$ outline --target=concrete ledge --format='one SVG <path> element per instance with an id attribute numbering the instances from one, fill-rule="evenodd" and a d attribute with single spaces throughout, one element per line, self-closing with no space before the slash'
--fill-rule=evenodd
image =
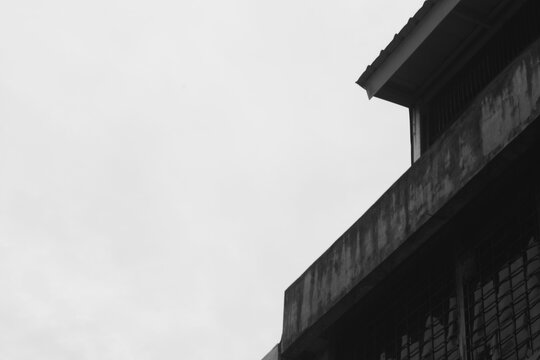
<path id="1" fill-rule="evenodd" d="M 284 358 L 298 354 L 321 341 L 324 330 L 372 288 L 416 248 L 453 215 L 450 204 L 464 201 L 459 194 L 466 192 L 465 187 L 500 154 L 507 146 L 530 126 L 540 114 L 540 42 L 536 42 L 510 65 L 479 95 L 473 104 L 431 149 L 425 154 L 357 221 L 286 290 L 281 351 Z"/>
<path id="2" fill-rule="evenodd" d="M 264 356 L 262 360 L 280 360 L 280 357 L 279 344 L 275 346 L 274 347 L 266 356 Z"/>

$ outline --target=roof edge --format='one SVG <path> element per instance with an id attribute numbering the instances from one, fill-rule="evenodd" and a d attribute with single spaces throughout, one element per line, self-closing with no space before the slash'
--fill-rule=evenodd
<path id="1" fill-rule="evenodd" d="M 366 90 L 369 99 L 377 95 L 381 89 L 395 73 L 410 57 L 427 38 L 433 31 L 452 11 L 462 0 L 426 0 L 423 5 L 407 23 L 372 63 L 366 69 L 359 78 L 356 83 Z"/>

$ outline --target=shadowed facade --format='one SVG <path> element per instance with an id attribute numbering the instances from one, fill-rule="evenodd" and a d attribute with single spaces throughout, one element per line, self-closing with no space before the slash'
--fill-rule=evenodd
<path id="1" fill-rule="evenodd" d="M 282 341 L 263 359 L 371 360 L 410 359 L 524 360 L 540 357 L 540 114 L 540 2 L 533 0 L 516 1 L 474 0 L 428 0 L 357 81 L 369 94 L 408 107 L 410 111 L 412 165 L 365 214 L 361 217 L 285 291 Z"/>

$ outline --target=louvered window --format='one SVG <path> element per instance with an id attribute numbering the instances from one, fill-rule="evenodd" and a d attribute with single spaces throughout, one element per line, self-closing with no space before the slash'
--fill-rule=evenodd
<path id="1" fill-rule="evenodd" d="M 497 228 L 475 251 L 474 258 L 476 269 L 473 280 L 469 281 L 466 292 L 469 355 L 471 360 L 506 360 L 510 359 L 515 360 L 527 359 L 533 352 L 540 349 L 540 241 L 534 233 L 534 216 L 524 222 L 520 219 L 521 224 L 506 224 Z"/>

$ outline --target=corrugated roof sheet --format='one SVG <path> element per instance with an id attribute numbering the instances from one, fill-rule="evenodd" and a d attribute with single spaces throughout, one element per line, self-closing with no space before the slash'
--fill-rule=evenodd
<path id="1" fill-rule="evenodd" d="M 507 19 L 521 7 L 526 0 L 426 0 L 420 8 L 364 72 L 356 82 L 367 91 L 369 97 L 375 96 L 404 106 L 411 107 L 426 95 L 432 94 L 450 78 L 460 67 L 464 65 Z"/>
<path id="2" fill-rule="evenodd" d="M 416 25 L 422 20 L 425 15 L 439 0 L 426 0 L 418 11 L 411 17 L 403 28 L 395 35 L 390 43 L 382 50 L 374 61 L 366 69 L 357 81 L 358 84 L 364 88 L 366 81 L 371 75 L 388 57 L 409 34 Z"/>

